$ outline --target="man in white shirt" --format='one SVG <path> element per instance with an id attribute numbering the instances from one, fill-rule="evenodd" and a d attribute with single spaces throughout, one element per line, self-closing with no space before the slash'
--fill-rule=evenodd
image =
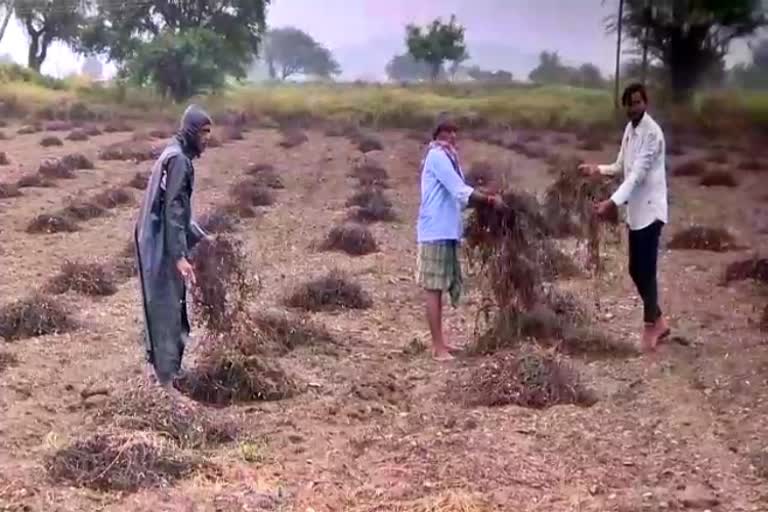
<path id="1" fill-rule="evenodd" d="M 578 168 L 587 175 L 613 175 L 622 172 L 625 180 L 610 198 L 595 205 L 595 213 L 602 218 L 610 216 L 618 206 L 627 205 L 627 221 L 629 228 L 629 272 L 643 301 L 645 325 L 642 336 L 643 349 L 654 350 L 659 340 L 669 335 L 670 331 L 658 305 L 657 264 L 660 235 L 663 227 L 668 221 L 668 212 L 664 136 L 660 127 L 646 111 L 648 99 L 645 87 L 638 83 L 627 86 L 622 96 L 622 104 L 626 110 L 629 121 L 625 129 L 618 157 L 615 163 L 608 165 L 584 164 Z"/>

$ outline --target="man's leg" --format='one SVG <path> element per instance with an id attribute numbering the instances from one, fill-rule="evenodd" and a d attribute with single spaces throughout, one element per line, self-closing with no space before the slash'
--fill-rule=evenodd
<path id="1" fill-rule="evenodd" d="M 644 317 L 646 300 L 645 302 L 647 279 L 646 275 L 647 271 L 644 267 L 647 263 L 645 232 L 646 227 L 644 230 L 629 230 L 629 273 L 644 304 Z M 641 344 L 645 350 L 653 344 L 653 325 L 645 322 L 641 335 Z"/>
<path id="2" fill-rule="evenodd" d="M 432 340 L 432 345 L 433 357 L 439 360 L 449 360 L 453 358 L 444 340 L 442 326 L 442 296 L 443 292 L 439 290 L 425 290 L 426 312 Z"/>
<path id="3" fill-rule="evenodd" d="M 653 350 L 658 342 L 659 338 L 666 333 L 667 327 L 662 315 L 658 302 L 657 268 L 659 241 L 662 224 L 660 221 L 655 223 L 637 232 L 638 236 L 638 248 L 636 253 L 638 264 L 638 290 L 643 301 L 645 332 L 643 341 L 646 349 Z"/>

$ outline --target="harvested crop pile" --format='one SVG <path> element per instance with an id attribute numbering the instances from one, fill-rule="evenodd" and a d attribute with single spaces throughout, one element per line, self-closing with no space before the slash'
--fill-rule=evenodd
<path id="1" fill-rule="evenodd" d="M 597 401 L 593 394 L 583 387 L 575 370 L 555 356 L 532 353 L 522 354 L 505 353 L 495 356 L 473 371 L 463 390 L 463 401 L 471 406 L 499 406 L 514 405 L 539 409 L 547 408 L 555 405 L 568 404 L 584 406 L 591 406 Z"/>
<path id="2" fill-rule="evenodd" d="M 749 279 L 752 279 L 768 285 L 768 258 L 753 257 L 749 259 L 735 262 L 728 265 L 724 274 L 724 281 L 727 283 Z"/>
<path id="3" fill-rule="evenodd" d="M 31 173 L 23 176 L 17 181 L 17 186 L 20 188 L 28 188 L 32 187 L 47 188 L 54 187 L 55 184 L 52 180 L 44 178 L 43 176 L 37 173 Z"/>
<path id="4" fill-rule="evenodd" d="M 32 125 L 25 125 L 20 128 L 17 132 L 17 134 L 22 135 L 33 134 L 42 131 L 41 127 L 40 126 Z"/>
<path id="5" fill-rule="evenodd" d="M 383 149 L 383 145 L 380 139 L 369 134 L 358 134 L 353 142 L 355 143 L 359 151 L 363 153 L 368 153 L 368 152 L 381 150 Z"/>
<path id="6" fill-rule="evenodd" d="M 197 283 L 192 291 L 193 302 L 208 330 L 217 333 L 231 333 L 236 329 L 252 296 L 256 291 L 256 287 L 248 272 L 246 265 L 247 259 L 243 251 L 242 243 L 235 239 L 224 236 L 220 236 L 212 241 L 202 241 L 194 249 L 192 257 Z"/>
<path id="7" fill-rule="evenodd" d="M 111 209 L 132 204 L 134 199 L 134 198 L 131 192 L 121 187 L 116 187 L 104 191 L 94 196 L 93 201 L 96 204 L 107 209 Z"/>
<path id="8" fill-rule="evenodd" d="M 83 129 L 86 135 L 90 137 L 102 135 L 102 132 L 97 126 L 93 125 L 89 125 L 91 126 L 87 126 Z"/>
<path id="9" fill-rule="evenodd" d="M 63 141 L 59 138 L 55 136 L 47 136 L 40 140 L 40 145 L 43 147 L 59 146 L 63 146 Z"/>
<path id="10" fill-rule="evenodd" d="M 768 169 L 768 162 L 764 162 L 756 158 L 750 158 L 742 160 L 737 167 L 741 170 L 752 172 L 760 172 Z"/>
<path id="11" fill-rule="evenodd" d="M 386 197 L 381 190 L 367 186 L 349 200 L 349 204 L 357 204 L 350 212 L 349 216 L 350 220 L 365 223 L 378 222 L 392 222 L 397 220 L 397 216 L 394 211 L 391 202 Z"/>
<path id="12" fill-rule="evenodd" d="M 86 200 L 82 201 L 74 201 L 63 209 L 63 214 L 66 216 L 79 221 L 86 221 L 104 216 L 106 213 L 106 209 L 102 206 L 91 201 Z"/>
<path id="13" fill-rule="evenodd" d="M 114 120 L 107 123 L 104 128 L 104 132 L 109 133 L 128 132 L 135 130 L 132 126 L 126 122 L 122 120 Z"/>
<path id="14" fill-rule="evenodd" d="M 105 265 L 97 263 L 85 263 L 65 260 L 59 273 L 51 278 L 47 286 L 47 291 L 54 294 L 60 294 L 72 291 L 86 295 L 97 296 L 109 296 L 117 292 L 117 287 L 114 276 Z"/>
<path id="15" fill-rule="evenodd" d="M 346 223 L 331 229 L 326 238 L 320 246 L 321 250 L 332 251 L 339 251 L 356 256 L 369 254 L 378 251 L 378 246 L 374 237 L 370 230 L 365 226 L 353 223 Z"/>
<path id="16" fill-rule="evenodd" d="M 127 390 L 110 400 L 95 416 L 100 426 L 111 424 L 127 430 L 150 431 L 171 439 L 183 449 L 203 449 L 235 441 L 240 429 L 234 422 L 222 417 L 221 413 L 214 414 L 203 408 L 193 406 L 177 407 L 165 397 L 140 379 L 123 386 Z"/>
<path id="17" fill-rule="evenodd" d="M 487 188 L 496 185 L 497 177 L 490 162 L 486 161 L 480 161 L 472 164 L 465 175 L 465 180 L 467 184 L 473 187 Z"/>
<path id="18" fill-rule="evenodd" d="M 739 249 L 734 237 L 725 228 L 717 228 L 702 226 L 692 226 L 681 231 L 674 235 L 667 245 L 668 249 L 681 250 L 701 250 L 717 252 L 722 252 Z"/>
<path id="19" fill-rule="evenodd" d="M 161 152 L 163 148 L 155 147 L 148 141 L 124 141 L 111 144 L 101 149 L 98 156 L 103 160 L 116 160 L 123 161 L 134 160 L 140 162 L 155 159 Z"/>
<path id="20" fill-rule="evenodd" d="M 230 194 L 233 198 L 235 203 L 242 206 L 249 207 L 268 206 L 274 204 L 274 196 L 271 190 L 256 183 L 250 180 L 246 180 L 239 183 L 232 187 Z"/>
<path id="21" fill-rule="evenodd" d="M 246 169 L 246 173 L 252 177 L 251 181 L 258 186 L 275 189 L 281 189 L 285 188 L 281 178 L 272 165 L 268 164 L 253 164 Z"/>
<path id="22" fill-rule="evenodd" d="M 144 433 L 131 433 L 103 431 L 91 436 L 80 439 L 51 455 L 47 460 L 45 465 L 49 476 L 54 482 L 101 491 L 135 492 L 143 488 L 164 487 L 179 479 L 186 477 L 205 466 L 202 461 L 181 452 L 169 442 L 159 437 Z"/>
<path id="23" fill-rule="evenodd" d="M 384 168 L 372 163 L 363 163 L 357 166 L 350 172 L 350 176 L 357 178 L 361 186 L 366 187 L 374 186 L 385 187 L 387 186 L 387 181 L 389 177 L 388 172 Z"/>
<path id="24" fill-rule="evenodd" d="M 234 231 L 237 227 L 239 220 L 237 217 L 228 212 L 223 209 L 218 209 L 204 215 L 199 220 L 199 224 L 203 230 L 210 234 L 230 233 Z"/>
<path id="25" fill-rule="evenodd" d="M 0 183 L 0 199 L 4 199 L 11 198 L 20 197 L 22 194 L 17 184 L 7 183 Z"/>
<path id="26" fill-rule="evenodd" d="M 66 139 L 72 141 L 85 141 L 90 138 L 88 134 L 85 130 L 81 129 L 74 129 L 67 135 Z"/>
<path id="27" fill-rule="evenodd" d="M 137 172 L 133 177 L 127 184 L 129 187 L 134 188 L 140 190 L 145 190 L 148 184 L 149 179 L 149 175 L 146 173 L 141 173 Z"/>
<path id="28" fill-rule="evenodd" d="M 707 158 L 708 161 L 717 164 L 724 164 L 728 163 L 728 154 L 724 151 L 720 150 L 716 150 L 710 154 Z"/>
<path id="29" fill-rule="evenodd" d="M 285 373 L 276 362 L 270 362 L 263 355 L 251 350 L 247 343 L 251 341 L 247 333 L 239 332 L 209 341 L 204 353 L 200 355 L 194 369 L 185 374 L 174 383 L 180 390 L 195 400 L 205 403 L 224 406 L 234 403 L 281 400 L 289 397 L 296 393 L 296 385 Z"/>
<path id="30" fill-rule="evenodd" d="M 61 160 L 62 164 L 66 167 L 72 170 L 77 170 L 94 169 L 94 165 L 92 161 L 83 154 L 81 153 L 73 153 L 64 156 Z"/>
<path id="31" fill-rule="evenodd" d="M 313 346 L 321 344 L 328 345 L 336 343 L 333 336 L 324 328 L 314 323 L 307 318 L 289 314 L 285 312 L 271 312 L 259 314 L 250 318 L 257 328 L 264 334 L 271 346 L 276 347 L 279 353 L 286 353 L 303 346 Z"/>
<path id="32" fill-rule="evenodd" d="M 173 133 L 172 130 L 160 129 L 153 129 L 148 132 L 148 136 L 158 139 L 165 139 L 171 137 Z"/>
<path id="33" fill-rule="evenodd" d="M 584 151 L 602 151 L 604 146 L 602 141 L 597 136 L 591 135 L 586 135 L 578 142 L 577 148 Z"/>
<path id="34" fill-rule="evenodd" d="M 0 374 L 2 374 L 6 369 L 11 368 L 17 366 L 18 360 L 13 354 L 6 352 L 0 352 Z"/>
<path id="35" fill-rule="evenodd" d="M 238 126 L 230 125 L 226 125 L 221 128 L 222 139 L 225 141 L 235 141 L 244 140 L 242 129 Z"/>
<path id="36" fill-rule="evenodd" d="M 700 160 L 691 160 L 675 167 L 672 172 L 673 175 L 679 177 L 697 177 L 705 175 L 708 171 L 706 163 Z"/>
<path id="37" fill-rule="evenodd" d="M 0 151 L 0 165 L 6 166 L 5 165 L 10 165 L 10 160 L 8 157 L 6 152 L 2 151 Z"/>
<path id="38" fill-rule="evenodd" d="M 44 129 L 47 131 L 67 131 L 72 129 L 73 125 L 71 122 L 66 121 L 62 121 L 56 120 L 58 121 L 52 121 L 45 124 Z"/>
<path id="39" fill-rule="evenodd" d="M 393 203 L 385 196 L 383 190 L 377 187 L 364 187 L 353 194 L 346 202 L 346 206 L 349 207 L 357 206 L 364 207 L 369 204 L 377 203 L 383 206 L 391 208 Z"/>
<path id="40" fill-rule="evenodd" d="M 503 147 L 516 152 L 530 159 L 543 159 L 547 157 L 548 153 L 544 146 L 538 145 L 533 145 L 522 142 L 519 140 L 514 140 L 506 143 L 502 143 Z"/>
<path id="41" fill-rule="evenodd" d="M 62 159 L 56 158 L 50 158 L 42 160 L 37 173 L 46 178 L 53 179 L 74 179 L 76 176 L 72 168 L 65 165 Z"/>
<path id="42" fill-rule="evenodd" d="M 66 215 L 46 214 L 41 214 L 34 218 L 26 228 L 26 232 L 32 234 L 49 234 L 65 232 L 74 232 L 79 230 L 79 228 L 74 220 Z"/>
<path id="43" fill-rule="evenodd" d="M 0 336 L 7 341 L 12 341 L 45 335 L 69 332 L 75 328 L 76 324 L 69 316 L 67 312 L 55 299 L 35 293 L 31 298 L 16 301 L 0 308 Z"/>
<path id="44" fill-rule="evenodd" d="M 286 149 L 294 148 L 305 143 L 309 140 L 307 136 L 303 131 L 296 129 L 292 129 L 284 132 L 283 135 L 283 139 L 279 143 L 280 146 Z"/>
<path id="45" fill-rule="evenodd" d="M 707 172 L 701 177 L 700 182 L 701 185 L 707 187 L 723 187 L 734 188 L 738 186 L 738 181 L 731 172 L 720 170 L 714 170 Z"/>
<path id="46" fill-rule="evenodd" d="M 369 309 L 373 304 L 370 295 L 358 284 L 349 280 L 343 273 L 337 270 L 333 270 L 326 275 L 310 281 L 296 288 L 286 299 L 287 306 L 311 311 L 325 311 L 341 309 Z"/>

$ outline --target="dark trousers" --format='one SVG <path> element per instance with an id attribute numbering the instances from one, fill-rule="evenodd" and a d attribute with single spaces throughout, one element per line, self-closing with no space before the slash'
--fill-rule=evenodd
<path id="1" fill-rule="evenodd" d="M 660 236 L 664 223 L 658 220 L 641 230 L 629 230 L 629 272 L 635 284 L 644 306 L 644 322 L 653 324 L 662 314 L 658 304 L 657 265 Z"/>

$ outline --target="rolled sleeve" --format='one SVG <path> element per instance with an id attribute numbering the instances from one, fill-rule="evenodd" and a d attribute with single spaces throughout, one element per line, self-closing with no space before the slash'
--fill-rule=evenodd
<path id="1" fill-rule="evenodd" d="M 472 187 L 466 184 L 461 176 L 454 167 L 449 157 L 441 150 L 434 149 L 428 155 L 426 163 L 427 167 L 431 170 L 435 177 L 446 189 L 453 198 L 464 207 L 468 205 L 470 197 L 474 191 Z"/>

